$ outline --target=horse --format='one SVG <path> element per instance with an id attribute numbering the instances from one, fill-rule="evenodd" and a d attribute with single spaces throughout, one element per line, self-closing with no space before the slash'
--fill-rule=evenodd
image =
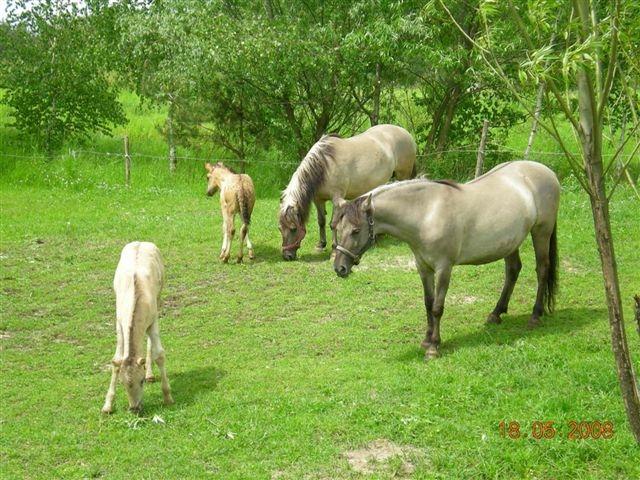
<path id="1" fill-rule="evenodd" d="M 207 171 L 208 182 L 206 195 L 213 196 L 220 189 L 220 203 L 223 219 L 223 242 L 219 258 L 225 263 L 229 261 L 232 240 L 235 233 L 235 215 L 239 212 L 242 222 L 240 237 L 240 246 L 237 260 L 240 264 L 243 259 L 243 245 L 246 241 L 249 258 L 254 260 L 255 254 L 248 233 L 252 213 L 255 203 L 255 189 L 251 178 L 245 174 L 237 174 L 220 162 L 213 165 L 208 162 L 204 164 Z"/>
<path id="2" fill-rule="evenodd" d="M 124 247 L 115 273 L 113 285 L 116 296 L 116 326 L 117 340 L 116 349 L 112 362 L 112 374 L 102 413 L 112 413 L 117 379 L 121 379 L 127 393 L 130 410 L 137 411 L 141 410 L 144 383 L 154 381 L 152 362 L 156 363 L 161 373 L 162 389 L 165 404 L 172 404 L 173 400 L 165 367 L 165 353 L 160 340 L 158 318 L 158 311 L 160 304 L 160 295 L 164 280 L 164 268 L 160 252 L 154 243 L 147 242 L 131 242 Z M 147 346 L 146 359 L 143 355 L 143 343 L 147 335 Z"/>
<path id="3" fill-rule="evenodd" d="M 308 220 L 311 203 L 315 204 L 318 216 L 320 239 L 316 249 L 323 250 L 326 246 L 326 214 L 325 203 L 330 200 L 335 204 L 339 199 L 352 199 L 386 182 L 394 175 L 396 179 L 403 180 L 415 176 L 416 145 L 411 135 L 404 129 L 398 126 L 385 124 L 372 127 L 360 134 L 349 138 L 342 138 L 336 135 L 326 135 L 313 145 L 294 173 L 288 185 L 281 195 L 279 218 L 279 226 L 282 237 L 282 255 L 285 260 L 294 260 L 306 232 L 305 226 Z M 332 222 L 332 246 L 335 247 L 335 235 Z"/>
<path id="4" fill-rule="evenodd" d="M 453 265 L 479 265 L 505 259 L 505 281 L 499 300 L 487 319 L 488 323 L 501 323 L 501 314 L 507 312 L 509 301 L 522 266 L 518 250 L 530 232 L 535 252 L 537 279 L 537 294 L 528 326 L 532 328 L 538 325 L 545 310 L 553 312 L 557 284 L 558 257 L 556 233 L 560 191 L 558 179 L 550 169 L 539 163 L 528 161 L 514 161 L 499 165 L 480 177 L 464 184 L 424 179 L 402 181 L 381 186 L 351 202 L 338 202 L 336 216 L 338 241 L 333 268 L 339 277 L 347 277 L 366 251 L 374 244 L 376 235 L 383 233 L 396 237 L 410 246 L 422 281 L 428 324 L 426 336 L 421 345 L 425 350 L 425 360 L 437 357 L 440 341 L 440 321 L 442 314 Z"/>

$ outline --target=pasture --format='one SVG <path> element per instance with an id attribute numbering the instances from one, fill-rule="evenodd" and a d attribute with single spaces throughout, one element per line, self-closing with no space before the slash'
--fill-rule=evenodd
<path id="1" fill-rule="evenodd" d="M 3 478 L 368 478 L 639 478 L 639 450 L 628 430 L 616 376 L 588 197 L 568 179 L 563 184 L 558 231 L 560 286 L 556 312 L 533 331 L 525 328 L 535 293 L 535 264 L 530 240 L 521 251 L 523 269 L 503 324 L 487 326 L 483 322 L 498 298 L 503 280 L 503 263 L 455 268 L 442 321 L 442 357 L 425 364 L 420 346 L 426 324 L 421 287 L 408 246 L 383 238 L 346 280 L 337 278 L 326 254 L 313 252 L 318 233 L 312 221 L 297 262 L 281 262 L 276 196 L 257 199 L 251 231 L 257 259 L 240 264 L 218 262 L 222 220 L 217 199 L 205 197 L 205 181 L 195 182 L 130 188 L 105 183 L 92 188 L 3 181 L 0 194 L 1 344 L 2 394 L 0 452 Z M 133 240 L 153 240 L 163 253 L 167 274 L 160 324 L 175 405 L 164 407 L 159 383 L 145 386 L 145 409 L 139 417 L 127 412 L 124 391 L 119 387 L 113 416 L 99 413 L 109 381 L 109 364 L 115 344 L 113 274 L 122 245 Z M 623 185 L 611 207 L 626 318 L 632 319 L 632 295 L 640 291 L 640 227 L 637 202 Z M 572 421 L 612 421 L 614 438 L 570 440 L 568 423 Z M 402 453 L 358 471 L 352 464 L 356 450 L 387 443 L 395 445 Z M 533 421 L 553 421 L 558 433 L 552 439 L 531 438 Z M 526 437 L 514 439 L 500 435 L 499 422 L 518 421 Z M 639 361 L 640 343 L 628 320 L 627 334 L 636 365 Z M 45 164 L 30 175 L 46 174 Z"/>

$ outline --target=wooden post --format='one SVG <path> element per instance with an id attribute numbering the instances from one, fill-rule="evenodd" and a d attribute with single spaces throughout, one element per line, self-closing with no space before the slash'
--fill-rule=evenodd
<path id="1" fill-rule="evenodd" d="M 485 119 L 483 125 L 481 140 L 478 152 L 475 173 L 476 178 L 482 174 L 483 170 L 483 166 L 485 155 L 485 150 L 487 137 L 488 133 L 489 121 Z"/>
<path id="2" fill-rule="evenodd" d="M 124 147 L 125 169 L 125 182 L 127 186 L 130 186 L 131 159 L 129 149 L 129 140 L 128 135 L 124 135 Z"/>

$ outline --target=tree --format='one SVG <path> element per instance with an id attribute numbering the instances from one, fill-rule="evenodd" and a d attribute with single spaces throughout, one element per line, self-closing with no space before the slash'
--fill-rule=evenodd
<path id="1" fill-rule="evenodd" d="M 112 47 L 107 44 L 112 38 L 108 19 L 110 12 L 107 0 L 86 2 L 82 4 L 66 2 L 62 0 L 45 0 L 34 3 L 20 0 L 9 6 L 8 25 L 2 29 L 2 71 L 0 75 L 0 87 L 6 90 L 2 102 L 11 107 L 17 129 L 30 136 L 50 154 L 67 139 L 85 137 L 91 132 L 110 133 L 111 126 L 125 123 L 124 113 L 117 99 L 117 89 L 109 80 Z"/>
<path id="2" fill-rule="evenodd" d="M 520 86 L 508 75 L 493 53 L 493 46 L 506 29 L 505 22 L 516 26 L 522 43 L 513 43 L 514 58 L 521 58 L 520 79 L 525 85 L 533 79 L 535 85 L 543 80 L 577 136 L 581 150 L 581 163 L 571 152 L 560 136 L 553 117 L 538 123 L 557 140 L 574 171 L 590 198 L 596 241 L 601 262 L 612 344 L 620 387 L 631 431 L 640 444 L 640 395 L 627 344 L 613 239 L 610 225 L 609 200 L 606 189 L 607 172 L 624 146 L 620 147 L 609 165 L 604 165 L 602 153 L 604 121 L 611 108 L 611 92 L 617 77 L 624 83 L 625 74 L 621 72 L 621 52 L 635 52 L 640 38 L 627 33 L 637 31 L 637 8 L 630 2 L 591 2 L 587 0 L 573 0 L 570 6 L 563 2 L 541 2 L 516 4 L 510 0 L 500 4 L 487 0 L 482 3 L 480 12 L 486 27 L 481 39 L 471 39 L 484 61 L 509 90 L 533 116 L 531 106 L 522 95 Z M 634 155 L 640 147 L 640 142 L 631 150 Z M 448 11 L 446 5 L 440 0 L 443 10 Z M 577 102 L 573 101 L 572 92 L 577 96 Z M 457 23 L 454 17 L 449 13 L 451 21 Z M 638 123 L 630 131 L 637 131 Z M 560 34 L 556 37 L 556 27 Z"/>

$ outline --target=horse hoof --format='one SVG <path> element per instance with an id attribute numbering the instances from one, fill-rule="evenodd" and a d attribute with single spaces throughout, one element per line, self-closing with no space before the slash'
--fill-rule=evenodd
<path id="1" fill-rule="evenodd" d="M 242 264 L 243 262 L 243 257 L 237 257 L 237 262 L 238 264 Z"/>
<path id="2" fill-rule="evenodd" d="M 164 405 L 171 405 L 175 403 L 171 395 L 168 395 L 168 396 L 164 398 Z"/>
<path id="3" fill-rule="evenodd" d="M 431 343 L 426 339 L 422 341 L 420 345 L 422 349 L 427 350 L 431 345 Z"/>
<path id="4" fill-rule="evenodd" d="M 102 410 L 101 408 L 101 413 L 105 414 L 109 414 L 113 413 L 113 408 L 108 406 L 103 406 Z"/>
<path id="5" fill-rule="evenodd" d="M 527 324 L 527 328 L 529 329 L 533 329 L 538 327 L 539 325 L 540 327 L 540 319 L 537 317 L 531 317 Z"/>
<path id="6" fill-rule="evenodd" d="M 322 252 L 324 251 L 326 247 L 326 243 L 318 243 L 315 248 L 317 252 Z"/>
<path id="7" fill-rule="evenodd" d="M 249 259 L 251 260 L 255 259 L 255 254 L 253 250 L 249 250 L 248 255 Z"/>
<path id="8" fill-rule="evenodd" d="M 151 375 L 152 376 L 148 376 L 145 378 L 145 382 L 150 383 L 152 383 L 156 381 L 155 376 Z"/>
<path id="9" fill-rule="evenodd" d="M 425 361 L 428 361 L 436 358 L 440 356 L 437 349 L 432 345 L 428 347 L 425 353 Z"/>
<path id="10" fill-rule="evenodd" d="M 226 256 L 221 257 L 221 261 L 224 263 L 228 263 L 230 256 L 228 255 L 224 255 Z"/>
<path id="11" fill-rule="evenodd" d="M 490 313 L 486 321 L 487 324 L 500 324 L 502 321 L 500 315 L 494 314 L 496 313 Z"/>

